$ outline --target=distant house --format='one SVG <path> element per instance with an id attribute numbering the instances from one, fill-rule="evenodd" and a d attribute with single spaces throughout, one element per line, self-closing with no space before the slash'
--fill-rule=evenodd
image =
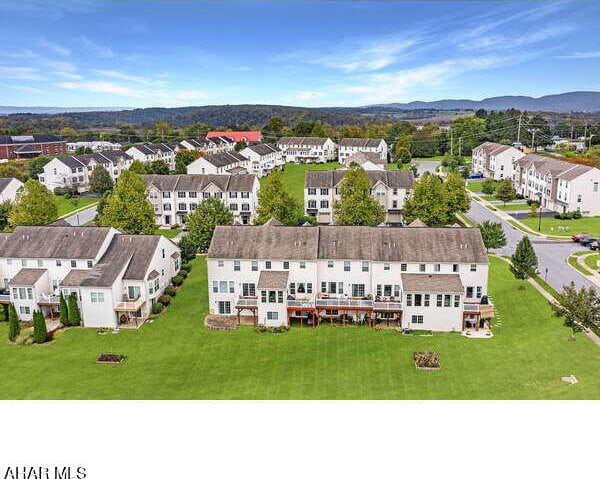
<path id="1" fill-rule="evenodd" d="M 0 177 L 0 203 L 7 201 L 15 202 L 17 193 L 19 189 L 23 184 L 20 180 L 10 177 Z"/>
<path id="2" fill-rule="evenodd" d="M 196 139 L 188 139 L 180 142 L 180 147 L 187 150 L 194 151 L 199 151 L 205 154 L 214 154 L 227 152 L 235 150 L 235 141 L 227 137 L 213 137 L 211 138 L 203 137 Z"/>
<path id="3" fill-rule="evenodd" d="M 0 135 L 0 161 L 6 161 L 14 159 L 32 158 L 44 155 L 49 156 L 54 155 L 67 154 L 67 148 L 66 141 L 55 135 L 43 134 L 36 134 L 32 135 Z"/>
<path id="4" fill-rule="evenodd" d="M 143 163 L 149 163 L 155 161 L 163 161 L 168 165 L 170 170 L 175 170 L 175 154 L 181 149 L 178 143 L 151 143 L 149 144 L 134 146 L 126 150 L 127 154 L 131 156 L 135 160 L 137 160 Z"/>
<path id="5" fill-rule="evenodd" d="M 283 137 L 278 141 L 277 146 L 283 151 L 283 159 L 285 162 L 302 163 L 324 163 L 329 161 L 333 161 L 335 152 L 335 144 L 330 138 L 312 137 Z"/>
<path id="6" fill-rule="evenodd" d="M 243 142 L 247 144 L 252 143 L 256 143 L 261 142 L 262 136 L 260 131 L 212 131 L 207 133 L 206 137 L 210 139 L 216 137 L 224 137 L 229 138 L 235 142 Z"/>
<path id="7" fill-rule="evenodd" d="M 107 151 L 120 150 L 122 145 L 119 143 L 113 143 L 106 141 L 78 141 L 80 142 L 67 143 L 67 151 L 71 153 L 71 152 L 75 152 L 78 148 L 88 148 L 92 150 L 92 152 L 98 152 Z"/>
<path id="8" fill-rule="evenodd" d="M 514 165 L 517 160 L 525 155 L 522 151 L 513 146 L 500 144 L 491 142 L 485 142 L 472 149 L 472 170 L 476 173 L 481 173 L 487 178 L 491 178 L 495 180 L 512 179 L 514 174 Z"/>
<path id="9" fill-rule="evenodd" d="M 187 170 L 188 174 L 234 174 L 247 173 L 249 162 L 248 158 L 235 151 L 230 151 L 221 153 L 213 154 L 198 158 L 188 165 Z"/>
<path id="10" fill-rule="evenodd" d="M 250 145 L 238 152 L 249 160 L 248 171 L 260 177 L 264 177 L 275 168 L 281 168 L 285 162 L 283 160 L 283 154 L 281 150 L 275 146 L 267 144 L 260 143 L 255 145 Z"/>
<path id="11" fill-rule="evenodd" d="M 353 162 L 359 165 L 365 170 L 387 170 L 388 166 L 387 158 L 381 158 L 380 154 L 376 152 L 356 152 L 347 157 L 343 160 L 343 164 L 348 168 Z"/>
<path id="12" fill-rule="evenodd" d="M 186 175 L 141 175 L 147 184 L 149 199 L 155 211 L 156 223 L 160 226 L 167 226 L 175 224 L 183 224 L 186 215 L 194 211 L 202 200 L 211 196 L 221 199 L 232 213 L 236 222 L 242 224 L 249 224 L 255 219 L 258 200 L 259 182 L 255 175 L 199 175 L 190 174 Z"/>
<path id="13" fill-rule="evenodd" d="M 347 158 L 357 152 L 374 153 L 379 154 L 380 158 L 387 161 L 388 149 L 387 143 L 382 139 L 354 138 L 344 138 L 339 143 L 339 153 L 338 158 L 340 163 L 344 163 Z"/>

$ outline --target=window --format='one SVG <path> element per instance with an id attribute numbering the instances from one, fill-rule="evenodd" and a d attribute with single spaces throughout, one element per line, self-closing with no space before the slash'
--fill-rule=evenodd
<path id="1" fill-rule="evenodd" d="M 91 292 L 90 295 L 90 299 L 91 303 L 104 303 L 104 293 L 102 292 Z"/>
<path id="2" fill-rule="evenodd" d="M 390 271 L 391 267 L 390 268 L 390 263 L 388 262 L 384 262 L 384 271 Z"/>
<path id="3" fill-rule="evenodd" d="M 247 203 L 242 203 L 241 208 L 242 211 L 250 211 L 250 205 Z"/>
<path id="4" fill-rule="evenodd" d="M 421 272 L 425 272 L 426 270 L 426 264 L 420 264 L 419 267 L 419 271 Z"/>
<path id="5" fill-rule="evenodd" d="M 296 294 L 296 290 L 295 283 L 291 282 L 289 286 L 289 293 L 290 295 L 294 295 Z M 301 284 L 302 286 L 302 283 L 299 283 L 299 289 Z M 300 292 L 302 291 L 297 291 Z"/>
<path id="6" fill-rule="evenodd" d="M 459 307 L 460 303 L 460 295 L 454 295 L 454 307 Z"/>
<path id="7" fill-rule="evenodd" d="M 251 297 L 256 296 L 256 292 L 255 285 L 254 283 L 243 283 L 242 286 L 242 295 L 245 297 Z"/>
<path id="8" fill-rule="evenodd" d="M 234 260 L 234 271 L 240 271 L 241 267 L 240 266 L 240 261 L 238 260 Z"/>
<path id="9" fill-rule="evenodd" d="M 412 324 L 423 324 L 423 315 L 412 315 L 412 316 L 411 320 Z"/>
<path id="10" fill-rule="evenodd" d="M 466 291 L 466 297 L 469 298 L 473 298 L 473 296 L 474 288 L 471 286 L 467 286 Z"/>
<path id="11" fill-rule="evenodd" d="M 265 291 L 261 291 L 261 301 L 262 303 L 266 303 L 267 301 L 267 292 Z"/>
<path id="12" fill-rule="evenodd" d="M 430 305 L 430 296 L 429 294 L 425 294 L 424 297 L 424 305 L 425 307 L 429 307 Z"/>
<path id="13" fill-rule="evenodd" d="M 471 264 L 470 267 L 470 271 L 473 272 L 477 270 L 477 264 Z"/>
<path id="14" fill-rule="evenodd" d="M 351 271 L 351 266 L 350 261 L 344 261 L 344 271 L 347 272 Z"/>
<path id="15" fill-rule="evenodd" d="M 171 205 L 170 203 L 167 203 L 163 204 L 163 210 L 166 211 L 170 211 L 172 210 Z"/>
<path id="16" fill-rule="evenodd" d="M 394 296 L 396 297 L 400 297 L 400 286 L 398 285 L 394 285 Z"/>
<path id="17" fill-rule="evenodd" d="M 277 293 L 278 303 L 283 303 L 283 291 L 278 291 Z"/>
<path id="18" fill-rule="evenodd" d="M 334 267 L 334 263 L 333 260 L 328 260 L 328 268 L 332 268 Z"/>
<path id="19" fill-rule="evenodd" d="M 306 293 L 311 294 L 313 293 L 313 286 L 310 282 L 306 284 Z"/>
<path id="20" fill-rule="evenodd" d="M 422 306 L 422 294 L 414 294 L 414 306 Z"/>
<path id="21" fill-rule="evenodd" d="M 457 264 L 453 264 L 453 265 L 452 269 L 454 273 L 458 273 L 459 271 L 459 265 Z"/>
<path id="22" fill-rule="evenodd" d="M 218 259 L 217 264 L 219 268 L 224 267 L 224 260 L 219 260 Z"/>
<path id="23" fill-rule="evenodd" d="M 392 203 L 392 208 L 396 209 L 397 207 L 397 200 L 393 200 Z"/>
<path id="24" fill-rule="evenodd" d="M 439 264 L 434 264 L 434 272 L 440 272 L 441 270 L 441 265 Z"/>
<path id="25" fill-rule="evenodd" d="M 308 188 L 308 195 L 316 195 L 316 188 Z"/>
<path id="26" fill-rule="evenodd" d="M 268 302 L 271 303 L 276 303 L 276 291 L 272 290 L 271 290 L 269 291 L 268 292 Z"/>
<path id="27" fill-rule="evenodd" d="M 210 192 L 203 192 L 203 198 L 209 198 L 210 196 Z"/>
<path id="28" fill-rule="evenodd" d="M 87 263 L 87 268 L 91 269 L 93 266 L 93 262 L 92 260 L 88 260 Z"/>
<path id="29" fill-rule="evenodd" d="M 265 261 L 265 269 L 270 270 L 271 268 L 271 261 Z"/>
<path id="30" fill-rule="evenodd" d="M 316 209 L 316 200 L 309 200 L 308 203 L 308 209 Z"/>
<path id="31" fill-rule="evenodd" d="M 237 192 L 233 191 L 230 191 L 229 194 L 229 198 L 237 198 Z"/>
<path id="32" fill-rule="evenodd" d="M 193 191 L 195 192 L 190 191 L 189 193 L 188 191 L 188 197 L 191 198 L 197 198 L 197 192 Z"/>
<path id="33" fill-rule="evenodd" d="M 184 191 L 178 191 L 177 194 L 178 198 L 186 198 L 186 192 Z"/>
<path id="34" fill-rule="evenodd" d="M 442 307 L 442 295 L 440 294 L 439 293 L 436 297 L 436 306 L 438 307 Z"/>
<path id="35" fill-rule="evenodd" d="M 327 290 L 326 282 L 322 281 L 324 282 L 321 282 L 321 292 L 326 294 Z"/>
<path id="36" fill-rule="evenodd" d="M 218 293 L 218 281 L 213 281 L 213 291 L 214 293 Z"/>
<path id="37" fill-rule="evenodd" d="M 300 269 L 305 269 L 306 267 L 306 262 L 304 261 L 300 261 Z"/>
<path id="38" fill-rule="evenodd" d="M 362 261 L 362 271 L 364 272 L 368 272 L 369 270 L 369 262 L 367 261 Z"/>
<path id="39" fill-rule="evenodd" d="M 20 312 L 20 314 L 30 314 L 30 307 L 26 306 L 20 306 L 19 310 Z"/>
<path id="40" fill-rule="evenodd" d="M 248 199 L 249 197 L 249 192 L 243 191 L 241 193 L 241 198 L 244 199 Z"/>
<path id="41" fill-rule="evenodd" d="M 447 294 L 445 295 L 444 296 L 444 307 L 450 307 L 451 305 L 451 295 Z"/>
<path id="42" fill-rule="evenodd" d="M 324 209 L 328 209 L 329 207 L 329 201 L 327 200 L 321 200 L 320 203 L 320 208 Z"/>
<path id="43" fill-rule="evenodd" d="M 13 259 L 9 258 L 6 260 L 7 264 L 8 265 L 12 265 L 12 260 Z"/>
<path id="44" fill-rule="evenodd" d="M 278 312 L 272 311 L 268 311 L 267 314 L 267 320 L 271 320 L 274 321 L 278 320 Z"/>
<path id="45" fill-rule="evenodd" d="M 169 199 L 171 197 L 170 192 L 166 191 L 163 191 L 162 194 L 162 198 L 165 199 Z"/>
<path id="46" fill-rule="evenodd" d="M 363 297 L 365 294 L 365 285 L 363 284 L 352 284 L 352 296 L 355 297 Z"/>
<path id="47" fill-rule="evenodd" d="M 320 194 L 323 195 L 328 195 L 329 193 L 329 189 L 327 188 L 321 188 L 320 190 Z"/>
<path id="48" fill-rule="evenodd" d="M 77 261 L 75 260 L 71 260 L 71 266 L 72 268 L 76 268 L 77 266 Z"/>
<path id="49" fill-rule="evenodd" d="M 128 298 L 131 299 L 135 299 L 139 298 L 141 293 L 140 288 L 139 286 L 128 286 Z"/>
<path id="50" fill-rule="evenodd" d="M 283 269 L 285 270 L 289 270 L 289 261 L 283 261 Z"/>
<path id="51" fill-rule="evenodd" d="M 229 293 L 235 293 L 235 288 L 234 283 L 233 281 L 229 281 Z"/>
<path id="52" fill-rule="evenodd" d="M 222 199 L 222 192 L 216 192 L 212 195 L 216 198 Z"/>
<path id="53" fill-rule="evenodd" d="M 37 266 L 40 268 L 44 267 L 43 266 L 43 260 L 39 259 L 37 261 Z"/>
<path id="54" fill-rule="evenodd" d="M 24 267 L 28 266 L 27 265 L 27 259 L 21 259 L 21 265 Z"/>
<path id="55" fill-rule="evenodd" d="M 412 306 L 412 293 L 411 295 L 410 293 L 406 295 L 406 302 L 407 306 Z"/>
<path id="56" fill-rule="evenodd" d="M 187 211 L 187 204 L 185 203 L 179 203 L 178 206 L 178 210 L 181 211 Z"/>
<path id="57" fill-rule="evenodd" d="M 582 195 L 580 194 L 578 194 L 577 197 L 577 202 L 580 203 L 581 203 L 582 199 Z"/>
<path id="58" fill-rule="evenodd" d="M 398 189 L 397 188 L 393 188 L 392 190 L 392 194 L 395 195 L 399 194 L 398 193 Z"/>
<path id="59" fill-rule="evenodd" d="M 190 211 L 195 211 L 197 207 L 197 203 L 190 203 L 189 205 Z"/>
<path id="60" fill-rule="evenodd" d="M 477 298 L 481 298 L 482 296 L 482 288 L 481 286 L 477 286 L 476 291 L 476 296 Z"/>
<path id="61" fill-rule="evenodd" d="M 231 309 L 230 302 L 228 301 L 219 301 L 218 304 L 219 315 L 226 315 L 231 314 Z"/>
<path id="62" fill-rule="evenodd" d="M 401 263 L 401 272 L 406 272 L 407 270 L 407 264 L 405 263 Z"/>
<path id="63" fill-rule="evenodd" d="M 594 182 L 593 185 L 593 190 L 594 192 L 598 192 L 599 190 L 599 182 Z"/>
<path id="64" fill-rule="evenodd" d="M 234 203 L 232 203 L 228 206 L 230 207 L 230 211 L 237 211 L 238 209 L 238 204 Z"/>
<path id="65" fill-rule="evenodd" d="M 228 291 L 228 282 L 226 281 L 219 281 L 219 292 L 222 293 L 227 293 Z"/>
<path id="66" fill-rule="evenodd" d="M 258 271 L 258 261 L 256 260 L 252 260 L 251 267 L 251 271 Z"/>

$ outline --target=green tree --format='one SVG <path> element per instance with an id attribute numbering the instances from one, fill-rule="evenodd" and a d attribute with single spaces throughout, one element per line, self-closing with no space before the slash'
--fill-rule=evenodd
<path id="1" fill-rule="evenodd" d="M 89 190 L 90 192 L 103 195 L 106 192 L 112 190 L 114 183 L 111 177 L 109 172 L 103 166 L 99 166 L 94 169 L 90 175 L 89 180 Z"/>
<path id="2" fill-rule="evenodd" d="M 148 174 L 165 175 L 169 175 L 170 171 L 169 166 L 162 160 L 156 160 L 147 164 L 146 169 Z"/>
<path id="3" fill-rule="evenodd" d="M 18 179 L 21 181 L 25 181 L 27 175 L 24 171 L 13 164 L 9 163 L 0 164 L 0 177 L 13 177 Z"/>
<path id="4" fill-rule="evenodd" d="M 69 326 L 68 315 L 68 309 L 67 302 L 64 297 L 64 296 L 61 291 L 59 301 L 59 312 L 60 324 L 64 325 L 65 326 Z"/>
<path id="5" fill-rule="evenodd" d="M 516 192 L 514 188 L 510 179 L 503 179 L 498 186 L 494 194 L 494 197 L 506 204 L 506 202 L 514 200 L 516 197 Z"/>
<path id="6" fill-rule="evenodd" d="M 325 132 L 322 124 L 320 121 L 316 121 L 314 125 L 311 132 L 310 136 L 315 137 L 326 137 Z"/>
<path id="7" fill-rule="evenodd" d="M 207 132 L 211 130 L 211 126 L 201 122 L 197 122 L 185 128 L 184 133 L 187 138 L 199 138 L 205 136 Z"/>
<path id="8" fill-rule="evenodd" d="M 234 150 L 237 152 L 242 151 L 245 147 L 246 149 L 247 145 L 245 141 L 242 140 L 238 142 L 237 141 L 234 147 Z"/>
<path id="9" fill-rule="evenodd" d="M 493 195 L 496 189 L 497 185 L 497 184 L 494 180 L 490 178 L 487 178 L 483 181 L 482 186 L 482 192 L 487 195 Z"/>
<path id="10" fill-rule="evenodd" d="M 440 177 L 429 172 L 425 172 L 414 184 L 412 194 L 409 195 L 405 201 L 403 212 L 404 219 L 409 223 L 418 218 L 429 226 L 441 226 L 445 224 L 448 217 L 448 214 L 444 198 L 444 194 L 443 183 Z"/>
<path id="11" fill-rule="evenodd" d="M 467 212 L 470 208 L 470 198 L 465 187 L 465 179 L 459 173 L 449 173 L 443 184 L 444 197 L 448 215 L 447 221 L 451 221 L 454 219 L 456 212 Z"/>
<path id="12" fill-rule="evenodd" d="M 134 160 L 130 166 L 128 171 L 131 171 L 141 175 L 142 174 L 147 174 L 148 172 L 145 165 L 141 161 L 137 160 Z"/>
<path id="13" fill-rule="evenodd" d="M 462 139 L 461 144 L 461 154 L 466 155 L 471 155 L 472 151 L 471 150 L 480 144 L 485 136 L 486 124 L 485 120 L 474 116 L 470 117 L 459 118 L 453 121 L 451 126 L 454 139 Z M 457 140 L 454 144 L 455 151 L 458 152 L 457 144 Z"/>
<path id="14" fill-rule="evenodd" d="M 75 155 L 92 154 L 93 152 L 93 151 L 90 147 L 80 146 L 74 151 Z"/>
<path id="15" fill-rule="evenodd" d="M 175 158 L 175 174 L 187 174 L 187 166 L 193 162 L 197 157 L 197 153 L 193 151 L 182 150 L 177 152 Z"/>
<path id="16" fill-rule="evenodd" d="M 412 156 L 410 152 L 409 148 L 402 146 L 396 148 L 395 155 L 397 161 L 397 165 L 399 169 L 402 167 L 402 164 L 410 163 Z"/>
<path id="17" fill-rule="evenodd" d="M 344 175 L 339 188 L 340 194 L 340 199 L 335 201 L 333 205 L 336 223 L 342 225 L 358 225 L 375 226 L 384 222 L 385 216 L 385 209 L 371 196 L 370 189 L 371 187 L 369 177 L 362 167 L 352 162 L 349 168 Z"/>
<path id="18" fill-rule="evenodd" d="M 563 291 L 557 295 L 557 304 L 552 304 L 555 314 L 560 317 L 564 317 L 565 321 L 565 326 L 571 327 L 574 333 L 582 326 L 587 327 L 596 327 L 600 326 L 600 297 L 594 288 L 590 286 L 589 288 L 583 287 L 579 290 L 577 290 L 573 281 L 567 286 L 563 287 Z"/>
<path id="19" fill-rule="evenodd" d="M 58 205 L 55 197 L 46 187 L 36 180 L 30 179 L 18 191 L 15 204 L 11 211 L 9 218 L 10 227 L 15 227 L 21 225 L 26 225 L 30 226 L 37 225 L 45 225 L 51 223 L 57 219 L 58 215 Z"/>
<path id="20" fill-rule="evenodd" d="M 81 323 L 81 315 L 80 313 L 76 295 L 75 293 L 70 293 L 68 300 L 68 312 L 69 324 L 72 326 L 79 326 Z"/>
<path id="21" fill-rule="evenodd" d="M 413 157 L 433 157 L 439 153 L 439 138 L 441 134 L 438 124 L 427 124 L 429 125 L 424 125 L 422 129 L 415 132 L 412 136 L 412 140 L 410 146 L 411 153 Z"/>
<path id="22" fill-rule="evenodd" d="M 9 200 L 0 203 L 0 231 L 3 231 L 7 227 L 9 220 L 10 213 L 12 209 L 12 202 Z"/>
<path id="23" fill-rule="evenodd" d="M 196 210 L 188 214 L 186 218 L 188 225 L 188 232 L 186 236 L 190 242 L 195 245 L 202 251 L 206 251 L 210 244 L 216 225 L 232 225 L 234 221 L 234 217 L 231 212 L 219 198 L 213 197 L 209 197 L 202 200 L 202 202 L 197 206 Z"/>
<path id="24" fill-rule="evenodd" d="M 48 163 L 54 158 L 46 156 L 39 156 L 41 157 L 34 158 L 28 161 L 27 166 L 28 164 L 28 175 L 30 178 L 37 179 L 39 174 L 43 173 L 44 166 Z"/>
<path id="25" fill-rule="evenodd" d="M 8 319 L 9 323 L 8 330 L 8 339 L 12 342 L 14 342 L 20 333 L 20 321 L 17 314 L 16 309 L 12 301 L 8 306 Z"/>
<path id="26" fill-rule="evenodd" d="M 506 246 L 507 242 L 505 234 L 503 230 L 500 222 L 494 222 L 486 220 L 481 223 L 477 226 L 480 230 L 484 244 L 487 250 L 492 249 L 497 249 Z"/>
<path id="27" fill-rule="evenodd" d="M 198 251 L 198 244 L 194 243 L 192 239 L 188 235 L 184 235 L 179 241 L 178 246 L 180 249 L 183 263 L 189 262 L 195 258 Z"/>
<path id="28" fill-rule="evenodd" d="M 536 255 L 528 236 L 525 235 L 522 240 L 518 244 L 514 254 L 512 255 L 510 268 L 512 272 L 517 279 L 526 279 L 535 275 L 535 272 L 538 264 Z"/>
<path id="29" fill-rule="evenodd" d="M 155 137 L 160 138 L 162 142 L 163 141 L 166 135 L 168 137 L 171 133 L 172 132 L 172 128 L 168 122 L 164 121 L 156 121 L 155 124 Z"/>
<path id="30" fill-rule="evenodd" d="M 260 225 L 265 223 L 272 217 L 286 225 L 297 225 L 302 215 L 301 206 L 299 202 L 291 195 L 283 185 L 281 178 L 281 173 L 278 169 L 274 169 L 265 179 L 258 193 L 259 205 L 257 211 L 257 216 L 255 220 L 255 224 Z"/>
<path id="31" fill-rule="evenodd" d="M 155 228 L 154 210 L 148 199 L 145 182 L 140 176 L 130 170 L 126 170 L 121 174 L 112 194 L 106 199 L 106 204 L 103 208 L 102 213 L 97 215 L 97 223 L 101 226 L 111 226 L 115 228 L 120 228 L 131 234 L 151 234 Z"/>
<path id="32" fill-rule="evenodd" d="M 38 310 L 33 312 L 34 343 L 45 343 L 47 339 L 47 329 L 45 320 L 42 312 Z"/>
<path id="33" fill-rule="evenodd" d="M 282 119 L 279 117 L 271 117 L 267 123 L 263 128 L 263 131 L 266 133 L 279 134 L 282 130 L 284 125 Z"/>

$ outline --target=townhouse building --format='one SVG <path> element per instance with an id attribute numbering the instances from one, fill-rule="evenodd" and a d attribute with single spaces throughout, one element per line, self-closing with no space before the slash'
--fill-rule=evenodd
<path id="1" fill-rule="evenodd" d="M 343 159 L 340 159 L 340 163 L 343 163 L 347 169 L 353 162 L 359 165 L 365 170 L 388 170 L 388 163 L 386 158 L 382 159 L 379 153 L 373 152 L 357 152 L 351 154 Z"/>
<path id="2" fill-rule="evenodd" d="M 278 148 L 282 150 L 283 154 L 283 159 L 286 162 L 301 163 L 324 163 L 334 160 L 335 150 L 335 144 L 330 138 L 310 137 L 282 137 L 277 144 Z"/>
<path id="3" fill-rule="evenodd" d="M 61 293 L 66 297 L 72 293 L 76 295 L 84 326 L 115 328 L 125 324 L 137 324 L 150 314 L 151 308 L 180 269 L 181 256 L 178 247 L 171 241 L 160 235 L 128 235 L 109 227 L 31 226 L 19 226 L 11 233 L 0 233 L 0 274 L 1 282 L 0 303 L 13 302 L 20 320 L 31 320 L 34 311 L 41 310 L 46 318 L 58 318 Z"/>
<path id="4" fill-rule="evenodd" d="M 333 171 L 307 171 L 305 176 L 304 195 L 304 202 L 305 214 L 316 217 L 318 224 L 335 224 L 335 219 L 333 209 L 334 202 L 340 199 L 339 189 L 346 170 L 335 170 Z M 384 207 L 386 214 L 385 223 L 390 224 L 402 224 L 402 211 L 406 197 L 412 189 L 415 179 L 412 171 L 381 171 L 367 170 L 367 174 L 371 184 L 371 193 L 378 203 Z"/>
<path id="5" fill-rule="evenodd" d="M 29 158 L 33 158 L 44 155 L 48 156 L 66 154 L 67 150 L 66 141 L 55 135 L 43 134 L 35 134 L 31 135 L 0 135 L 0 161 L 6 161 L 16 159 Z"/>
<path id="6" fill-rule="evenodd" d="M 122 146 L 120 143 L 114 143 L 106 141 L 80 141 L 78 142 L 67 143 L 67 151 L 71 153 L 75 152 L 79 148 L 89 148 L 94 152 L 111 151 L 116 150 L 120 150 Z"/>
<path id="7" fill-rule="evenodd" d="M 258 144 L 251 145 L 238 152 L 248 160 L 247 168 L 248 172 L 260 177 L 266 176 L 275 168 L 281 169 L 285 163 L 283 159 L 283 153 L 278 147 L 267 144 L 260 143 Z"/>
<path id="8" fill-rule="evenodd" d="M 583 216 L 595 216 L 600 215 L 600 169 L 586 165 L 576 164 L 550 157 L 546 157 L 534 154 L 528 154 L 517 160 L 515 164 L 515 174 L 513 180 L 513 185 L 517 193 L 538 202 L 542 208 L 561 213 L 572 211 L 580 211 Z"/>
<path id="9" fill-rule="evenodd" d="M 526 155 L 521 151 L 513 146 L 500 144 L 491 142 L 484 142 L 472 150 L 472 170 L 476 173 L 482 173 L 485 177 L 500 181 L 507 178 L 512 180 L 514 173 L 514 166 L 516 161 Z"/>
<path id="10" fill-rule="evenodd" d="M 211 174 L 215 175 L 230 174 L 243 174 L 248 173 L 250 162 L 248 158 L 235 151 L 226 151 L 228 152 L 217 153 L 199 157 L 187 166 L 187 174 Z"/>
<path id="11" fill-rule="evenodd" d="M 384 139 L 356 138 L 344 138 L 339 142 L 338 149 L 338 159 L 340 163 L 344 163 L 347 158 L 355 153 L 361 152 L 368 153 L 377 153 L 381 160 L 385 160 L 387 164 L 388 146 Z"/>
<path id="12" fill-rule="evenodd" d="M 248 224 L 255 220 L 258 203 L 259 181 L 255 175 L 198 175 L 188 174 L 186 175 L 141 175 L 147 185 L 149 199 L 154 209 L 156 222 L 160 226 L 168 226 L 176 224 L 183 224 L 185 216 L 196 209 L 199 203 L 205 198 L 214 197 L 221 199 L 233 214 L 235 223 Z"/>
<path id="13" fill-rule="evenodd" d="M 15 178 L 9 177 L 0 177 L 0 203 L 7 201 L 14 203 L 16 200 L 18 190 L 23 186 L 23 182 Z"/>
<path id="14" fill-rule="evenodd" d="M 168 165 L 170 170 L 175 170 L 175 155 L 181 148 L 180 144 L 175 142 L 176 143 L 161 143 L 132 146 L 126 150 L 127 154 L 135 160 L 145 163 L 149 163 L 155 161 L 163 161 Z"/>
<path id="15" fill-rule="evenodd" d="M 256 325 L 288 326 L 295 320 L 317 324 L 322 320 L 342 319 L 345 324 L 376 323 L 382 320 L 393 321 L 403 328 L 424 329 L 439 331 L 460 331 L 469 327 L 480 327 L 494 315 L 487 296 L 488 276 L 488 258 L 479 230 L 474 228 L 434 228 L 422 227 L 388 228 L 352 226 L 283 226 L 272 219 L 264 225 L 246 227 L 217 226 L 207 256 L 210 314 L 227 316 L 252 315 Z"/>
<path id="16" fill-rule="evenodd" d="M 84 192 L 88 191 L 89 183 L 89 178 L 93 170 L 98 167 L 103 167 L 108 171 L 113 181 L 116 181 L 122 172 L 130 167 L 134 159 L 122 150 L 116 150 L 114 151 L 105 151 L 97 153 L 72 156 L 56 157 L 44 166 L 43 173 L 38 175 L 39 181 L 43 184 L 51 191 L 58 187 L 63 188 L 75 188 L 80 192 Z"/>
<path id="17" fill-rule="evenodd" d="M 227 152 L 230 151 L 234 151 L 235 147 L 235 142 L 231 138 L 218 136 L 220 137 L 204 137 L 196 139 L 189 139 L 181 141 L 179 144 L 181 148 L 193 151 L 200 151 L 208 155 Z"/>

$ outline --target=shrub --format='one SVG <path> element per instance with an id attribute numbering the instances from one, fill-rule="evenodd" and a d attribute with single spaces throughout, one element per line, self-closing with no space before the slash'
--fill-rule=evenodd
<path id="1" fill-rule="evenodd" d="M 34 332 L 33 328 L 26 328 L 28 329 L 23 329 L 21 333 L 17 339 L 15 340 L 15 344 L 20 345 L 29 345 L 33 344 L 34 340 Z"/>
<path id="2" fill-rule="evenodd" d="M 167 306 L 171 303 L 172 299 L 172 297 L 168 295 L 164 294 L 163 295 L 159 297 L 158 302 L 165 306 Z"/>
<path id="3" fill-rule="evenodd" d="M 579 210 L 577 210 L 573 212 L 573 219 L 578 219 L 582 218 L 582 214 L 581 213 Z"/>
<path id="4" fill-rule="evenodd" d="M 75 293 L 71 293 L 68 299 L 68 320 L 70 325 L 75 326 L 79 326 L 81 322 L 81 317 Z"/>
<path id="5" fill-rule="evenodd" d="M 50 339 L 54 340 L 57 340 L 63 333 L 64 332 L 60 330 L 56 330 L 50 333 L 49 334 L 53 337 Z"/>
<path id="6" fill-rule="evenodd" d="M 171 279 L 172 284 L 175 286 L 181 286 L 184 280 L 184 278 L 179 274 L 178 274 Z"/>
<path id="7" fill-rule="evenodd" d="M 15 341 L 19 335 L 21 326 L 17 313 L 16 314 L 16 309 L 13 303 L 9 303 L 8 310 L 9 325 L 8 334 L 8 339 L 11 341 Z"/>
<path id="8" fill-rule="evenodd" d="M 164 291 L 164 294 L 174 297 L 176 295 L 176 291 L 175 287 L 171 286 L 167 286 Z"/>
<path id="9" fill-rule="evenodd" d="M 162 311 L 164 307 L 162 303 L 160 302 L 155 302 L 157 303 L 153 304 L 151 310 L 152 314 L 160 314 Z"/>
<path id="10" fill-rule="evenodd" d="M 33 321 L 34 341 L 37 343 L 44 343 L 47 339 L 47 334 L 48 334 L 44 317 L 41 311 L 38 310 L 33 312 Z"/>
<path id="11" fill-rule="evenodd" d="M 181 270 L 178 274 L 185 279 L 186 277 L 187 279 L 188 273 L 186 270 Z"/>
<path id="12" fill-rule="evenodd" d="M 61 291 L 60 295 L 59 304 L 59 313 L 60 323 L 64 326 L 69 326 L 68 315 L 68 309 L 67 302 L 64 297 L 64 296 Z"/>
<path id="13" fill-rule="evenodd" d="M 192 264 L 190 263 L 185 263 L 181 265 L 181 270 L 183 270 L 189 273 L 192 269 Z"/>

